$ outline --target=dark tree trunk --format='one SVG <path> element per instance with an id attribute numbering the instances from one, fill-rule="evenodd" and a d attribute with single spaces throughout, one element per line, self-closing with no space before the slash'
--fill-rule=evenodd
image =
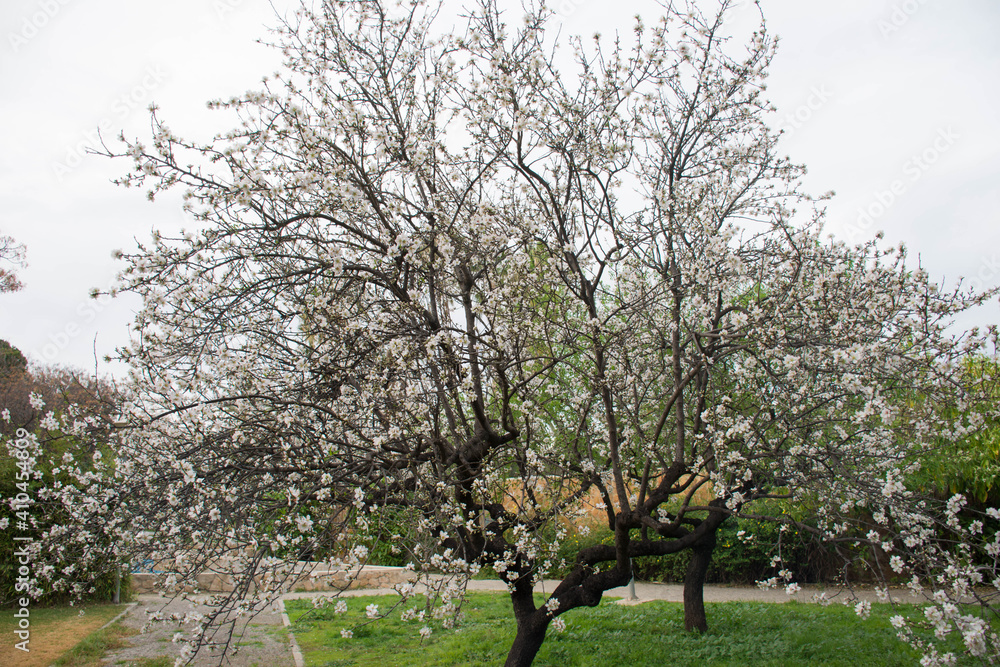
<path id="1" fill-rule="evenodd" d="M 530 667 L 545 638 L 547 623 L 533 623 L 529 621 L 523 624 L 518 624 L 517 633 L 505 663 L 505 667 Z"/>
<path id="2" fill-rule="evenodd" d="M 522 574 L 516 581 L 510 595 L 517 626 L 517 632 L 505 663 L 505 667 L 530 667 L 544 640 L 549 620 L 548 613 L 545 609 L 537 610 L 534 601 L 532 577 Z"/>
<path id="3" fill-rule="evenodd" d="M 716 542 L 715 530 L 714 529 L 692 547 L 691 556 L 685 577 L 683 594 L 684 602 L 684 621 L 686 631 L 707 632 L 707 621 L 704 604 L 703 591 L 707 572 Z"/>

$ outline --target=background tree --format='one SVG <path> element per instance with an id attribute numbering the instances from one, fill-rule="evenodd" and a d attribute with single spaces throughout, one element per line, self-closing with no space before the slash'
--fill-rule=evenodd
<path id="1" fill-rule="evenodd" d="M 941 498 L 947 498 L 958 493 L 963 494 L 971 505 L 982 511 L 989 507 L 1000 507 L 1000 423 L 995 418 L 986 420 L 982 429 L 958 441 L 942 443 L 941 447 L 922 459 L 920 469 L 910 484 Z M 996 359 L 982 358 L 966 359 L 961 371 L 964 381 L 968 384 L 977 384 L 982 395 L 991 396 L 995 404 L 1000 404 L 1000 387 L 997 383 L 999 377 Z"/>
<path id="2" fill-rule="evenodd" d="M 14 378 L 23 375 L 27 369 L 27 361 L 20 350 L 12 346 L 6 341 L 0 339 L 0 381 L 6 382 L 10 378 Z"/>
<path id="3" fill-rule="evenodd" d="M 52 365 L 38 365 L 30 366 L 20 350 L 0 339 L 0 411 L 5 417 L 0 423 L 0 432 L 9 436 L 19 427 L 34 432 L 39 426 L 39 422 L 49 413 L 62 414 L 71 409 L 79 410 L 107 422 L 115 411 L 114 387 L 108 380 L 88 376 L 79 369 Z M 49 408 L 44 411 L 33 406 L 33 395 Z"/>
<path id="4" fill-rule="evenodd" d="M 126 258 L 125 288 L 143 296 L 134 343 L 121 353 L 132 369 L 125 421 L 101 512 L 138 557 L 169 560 L 181 584 L 208 566 L 227 568 L 237 586 L 191 638 L 198 644 L 227 643 L 235 613 L 263 608 L 267 598 L 300 574 L 296 559 L 330 551 L 338 563 L 364 562 L 368 548 L 354 544 L 380 508 L 395 508 L 424 539 L 415 567 L 465 579 L 489 564 L 508 585 L 518 628 L 507 664 L 530 665 L 550 625 L 569 609 L 597 605 L 603 593 L 630 580 L 632 560 L 688 550 L 692 555 L 685 586 L 685 625 L 706 629 L 702 587 L 718 527 L 733 514 L 789 522 L 788 515 L 767 516 L 762 501 L 777 498 L 818 506 L 820 526 L 801 526 L 826 539 L 868 542 L 913 526 L 923 515 L 901 482 L 920 452 L 975 431 L 987 406 L 956 371 L 964 356 L 991 351 L 987 336 L 948 337 L 950 317 L 987 297 L 945 292 L 907 264 L 903 248 L 851 247 L 821 239 L 822 215 L 798 189 L 799 168 L 778 154 L 762 84 L 775 46 L 762 24 L 742 49 L 727 43 L 721 29 L 729 1 L 712 15 L 670 5 L 663 19 L 606 49 L 572 40 L 575 64 L 565 73 L 546 38 L 547 11 L 536 7 L 508 25 L 492 0 L 470 12 L 464 34 L 439 33 L 421 3 L 402 19 L 386 14 L 378 2 L 357 0 L 304 8 L 280 31 L 286 69 L 257 92 L 215 104 L 238 112 L 241 126 L 205 145 L 181 140 L 155 116 L 152 146 L 133 141 L 107 154 L 130 156 L 136 169 L 121 182 L 159 192 L 179 185 L 202 228 L 173 239 L 159 236 Z M 540 608 L 531 587 L 554 566 L 558 521 L 582 511 L 581 498 L 594 488 L 602 497 L 612 542 L 579 549 L 569 573 Z M 72 531 L 52 531 L 91 564 L 103 558 Z"/>

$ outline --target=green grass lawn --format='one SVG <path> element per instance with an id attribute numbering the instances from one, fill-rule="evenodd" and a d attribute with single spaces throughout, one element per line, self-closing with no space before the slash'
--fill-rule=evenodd
<path id="1" fill-rule="evenodd" d="M 736 602 L 707 604 L 710 629 L 705 635 L 684 632 L 682 604 L 657 601 L 628 607 L 606 601 L 597 608 L 574 610 L 562 615 L 567 627 L 562 635 L 550 629 L 535 662 L 535 666 L 649 665 L 750 666 L 842 665 L 846 667 L 913 666 L 920 658 L 898 639 L 888 619 L 899 612 L 920 613 L 920 608 L 874 605 L 870 619 L 860 620 L 852 608 L 791 602 L 782 604 Z M 502 594 L 470 593 L 463 609 L 465 617 L 455 630 L 443 630 L 440 621 L 400 621 L 400 612 L 418 601 L 397 608 L 389 618 L 361 627 L 366 621 L 365 606 L 375 602 L 383 612 L 399 599 L 391 596 L 345 598 L 349 612 L 337 615 L 332 608 L 314 611 L 308 599 L 285 603 L 295 628 L 308 667 L 439 665 L 492 666 L 503 663 L 515 631 L 508 598 Z M 434 631 L 423 643 L 418 632 L 425 624 Z M 354 638 L 344 640 L 339 632 L 353 628 Z"/>

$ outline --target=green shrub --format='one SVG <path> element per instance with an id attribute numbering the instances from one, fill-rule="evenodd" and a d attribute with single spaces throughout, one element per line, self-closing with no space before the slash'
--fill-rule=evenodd
<path id="1" fill-rule="evenodd" d="M 779 568 L 772 564 L 772 559 L 780 554 L 784 567 L 791 571 L 794 581 L 801 583 L 814 583 L 835 578 L 834 560 L 826 549 L 805 539 L 792 528 L 781 533 L 779 524 L 773 522 L 730 518 L 717 531 L 717 542 L 706 578 L 707 583 L 746 585 L 775 576 Z M 690 557 L 690 551 L 686 550 L 666 556 L 637 558 L 633 565 L 637 580 L 667 583 L 679 583 L 683 581 Z M 567 537 L 560 546 L 559 556 L 565 564 L 553 572 L 554 577 L 565 576 L 572 568 L 574 558 L 579 549 L 599 543 L 613 544 L 613 535 L 602 530 L 602 538 L 577 534 Z"/>
<path id="2" fill-rule="evenodd" d="M 358 543 L 368 548 L 368 563 L 372 565 L 385 566 L 402 566 L 413 560 L 412 551 L 414 544 L 411 527 L 416 519 L 405 508 L 389 507 L 381 507 L 367 517 L 369 529 L 363 534 L 358 534 Z"/>
<path id="3" fill-rule="evenodd" d="M 779 525 L 773 522 L 747 519 L 729 519 L 717 531 L 717 543 L 712 555 L 712 561 L 706 576 L 707 583 L 748 585 L 773 576 L 778 569 L 772 562 L 780 553 L 782 565 L 791 572 L 794 580 L 801 583 L 819 581 L 822 576 L 820 561 L 813 552 L 816 548 L 801 539 L 793 529 L 781 534 Z M 635 567 L 637 579 L 670 583 L 683 582 L 691 552 L 685 551 L 666 556 L 636 559 Z"/>

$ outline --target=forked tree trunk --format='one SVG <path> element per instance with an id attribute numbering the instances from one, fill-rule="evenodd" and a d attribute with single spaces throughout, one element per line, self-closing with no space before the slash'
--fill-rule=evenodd
<path id="1" fill-rule="evenodd" d="M 684 604 L 684 622 L 686 631 L 694 631 L 703 632 L 707 631 L 707 621 L 704 604 L 703 590 L 708 568 L 716 542 L 715 530 L 712 530 L 691 549 L 691 556 L 685 577 L 683 594 Z"/>

